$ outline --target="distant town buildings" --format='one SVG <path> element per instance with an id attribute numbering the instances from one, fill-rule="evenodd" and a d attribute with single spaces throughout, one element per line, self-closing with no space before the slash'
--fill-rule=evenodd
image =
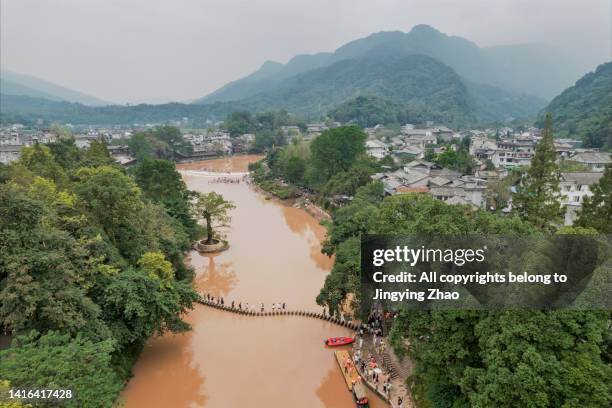
<path id="1" fill-rule="evenodd" d="M 402 167 L 398 170 L 375 174 L 372 178 L 383 182 L 385 194 L 422 193 L 429 194 L 434 198 L 450 204 L 465 204 L 477 208 L 484 208 L 486 204 L 485 195 L 489 183 L 502 179 L 513 169 L 530 165 L 541 136 L 540 130 L 534 128 L 521 132 L 516 132 L 510 128 L 475 130 L 456 132 L 444 126 L 432 126 L 421 129 L 407 123 L 395 136 L 381 138 L 379 134 L 385 134 L 380 126 L 366 129 L 369 139 L 366 143 L 366 150 L 370 156 L 380 159 L 388 155 Z M 569 226 L 573 223 L 585 197 L 591 195 L 590 186 L 599 180 L 606 165 L 611 161 L 609 153 L 579 147 L 580 141 L 568 139 L 559 139 L 554 141 L 559 163 L 566 160 L 584 165 L 588 172 L 561 173 L 561 190 L 559 200 L 566 208 L 565 224 Z M 449 169 L 439 168 L 435 163 L 424 160 L 426 151 L 438 154 L 456 146 L 451 141 L 469 138 L 469 153 L 476 165 L 473 174 L 463 174 Z"/>
<path id="2" fill-rule="evenodd" d="M 191 143 L 193 150 L 190 155 L 182 154 L 180 155 L 186 158 L 199 158 L 217 156 L 228 155 L 232 153 L 232 142 L 229 133 L 222 130 L 215 129 L 211 129 L 201 133 L 188 133 L 183 135 L 184 138 Z"/>
<path id="3" fill-rule="evenodd" d="M 21 149 L 25 146 L 31 146 L 38 143 L 44 144 L 53 142 L 57 140 L 56 135 L 48 130 L 35 130 L 25 129 L 21 126 L 15 126 L 7 128 L 0 128 L 0 163 L 4 164 L 8 164 L 19 159 Z"/>
<path id="4" fill-rule="evenodd" d="M 375 159 L 392 158 L 395 163 L 395 170 L 389 166 L 383 166 L 383 172 L 375 174 L 372 178 L 383 182 L 385 194 L 423 193 L 450 204 L 462 204 L 477 208 L 485 208 L 485 193 L 490 183 L 503 179 L 515 168 L 530 165 L 541 137 L 540 130 L 533 128 L 519 132 L 511 128 L 489 129 L 475 129 L 458 132 L 446 127 L 429 123 L 425 128 L 407 124 L 395 132 L 380 125 L 364 129 L 368 137 L 365 146 L 367 154 Z M 611 162 L 610 154 L 593 149 L 580 148 L 580 141 L 568 139 L 555 139 L 555 148 L 560 164 L 569 163 L 564 169 L 578 165 L 576 172 L 561 172 L 559 201 L 566 209 L 564 224 L 572 225 L 586 197 L 592 195 L 591 186 L 599 180 L 606 165 Z M 183 136 L 192 146 L 192 153 L 176 153 L 180 158 L 193 159 L 221 156 L 251 151 L 255 141 L 255 134 L 245 134 L 233 137 L 217 126 L 206 130 L 185 132 Z M 132 129 L 110 127 L 73 130 L 76 146 L 86 148 L 95 140 L 104 140 L 111 155 L 119 164 L 128 165 L 136 162 L 126 143 L 132 135 Z M 49 129 L 28 129 L 20 125 L 0 128 L 0 163 L 7 164 L 17 160 L 23 147 L 39 143 L 44 144 L 56 141 L 57 135 Z M 472 174 L 462 174 L 454 170 L 439 167 L 435 162 L 424 160 L 451 149 L 457 149 L 459 139 L 466 146 L 469 138 L 469 153 L 475 164 Z M 307 123 L 305 133 L 297 126 L 282 126 L 280 129 L 289 141 L 297 137 L 311 139 L 340 123 Z M 353 197 L 341 197 L 338 202 L 349 202 Z"/>

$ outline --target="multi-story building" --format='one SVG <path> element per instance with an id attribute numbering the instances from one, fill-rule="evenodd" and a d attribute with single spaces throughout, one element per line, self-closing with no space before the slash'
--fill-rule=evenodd
<path id="1" fill-rule="evenodd" d="M 595 183 L 602 177 L 603 173 L 599 172 L 576 172 L 574 173 L 562 173 L 560 183 L 560 200 L 566 209 L 564 221 L 565 225 L 572 225 L 574 222 L 581 208 L 585 198 L 592 196 L 591 186 Z"/>

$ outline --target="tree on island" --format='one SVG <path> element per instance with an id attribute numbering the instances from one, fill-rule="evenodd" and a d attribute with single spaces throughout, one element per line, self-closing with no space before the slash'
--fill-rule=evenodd
<path id="1" fill-rule="evenodd" d="M 556 162 L 556 153 L 553 136 L 551 115 L 547 113 L 542 139 L 537 146 L 530 167 L 519 181 L 518 190 L 513 199 L 517 214 L 523 219 L 540 228 L 549 227 L 551 223 L 560 221 L 564 210 L 558 200 L 560 189 L 559 185 L 560 173 L 559 167 Z"/>
<path id="2" fill-rule="evenodd" d="M 215 242 L 216 229 L 222 227 L 228 227 L 232 217 L 227 213 L 236 207 L 231 201 L 225 200 L 223 196 L 215 192 L 206 193 L 206 194 L 198 193 L 196 196 L 192 209 L 194 216 L 199 219 L 203 219 L 206 221 L 207 235 L 206 244 L 211 244 Z"/>

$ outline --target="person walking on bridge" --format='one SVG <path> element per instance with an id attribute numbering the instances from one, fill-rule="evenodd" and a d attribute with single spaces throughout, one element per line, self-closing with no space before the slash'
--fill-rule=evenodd
<path id="1" fill-rule="evenodd" d="M 265 312 L 264 311 L 264 303 L 261 303 L 261 313 Z"/>

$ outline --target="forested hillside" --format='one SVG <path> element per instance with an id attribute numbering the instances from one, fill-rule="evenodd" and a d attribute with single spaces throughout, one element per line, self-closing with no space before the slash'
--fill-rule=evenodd
<path id="1" fill-rule="evenodd" d="M 10 95 L 17 95 L 34 97 L 60 101 L 74 102 L 94 106 L 108 105 L 109 103 L 101 100 L 93 96 L 71 89 L 28 75 L 19 74 L 8 70 L 0 70 L 0 93 Z"/>
<path id="2" fill-rule="evenodd" d="M 450 68 L 429 57 L 417 55 L 407 57 L 388 57 L 384 58 L 370 57 L 341 61 L 328 67 L 318 69 L 290 78 L 271 90 L 246 99 L 248 105 L 258 106 L 262 110 L 278 109 L 282 108 L 308 116 L 322 114 L 340 103 L 361 95 L 386 97 L 389 101 L 405 103 L 416 111 L 432 111 L 448 122 L 465 124 L 474 120 L 475 116 L 471 110 L 468 93 L 457 74 Z"/>
<path id="3" fill-rule="evenodd" d="M 40 120 L 48 122 L 57 121 L 76 124 L 108 124 L 161 123 L 186 117 L 196 124 L 203 124 L 208 119 L 224 119 L 228 113 L 239 111 L 259 112 L 285 110 L 309 120 L 318 120 L 329 115 L 343 121 L 355 121 L 361 124 L 421 122 L 430 120 L 456 127 L 469 127 L 493 123 L 503 123 L 516 118 L 531 118 L 545 103 L 538 98 L 510 93 L 494 87 L 465 81 L 451 68 L 426 55 L 392 56 L 370 55 L 354 59 L 344 59 L 332 65 L 310 70 L 276 83 L 264 92 L 236 101 L 200 105 L 175 103 L 152 105 L 90 107 L 84 105 L 23 96 L 1 95 L 2 104 L 1 117 L 3 123 L 19 122 L 30 123 Z M 379 113 L 371 114 L 366 110 L 384 111 L 383 122 L 365 121 L 354 108 L 372 117 L 381 117 Z M 367 106 L 357 106 L 367 100 Z"/>
<path id="4" fill-rule="evenodd" d="M 586 147 L 598 147 L 606 149 L 612 148 L 612 61 L 599 66 L 596 70 L 585 75 L 572 86 L 553 99 L 543 112 L 539 122 L 541 124 L 544 113 L 549 111 L 552 115 L 557 137 L 568 137 L 582 139 Z"/>
<path id="5" fill-rule="evenodd" d="M 55 122 L 77 124 L 95 124 L 102 125 L 117 124 L 124 125 L 152 123 L 162 123 L 173 120 L 180 120 L 184 117 L 195 119 L 200 125 L 210 118 L 222 118 L 228 113 L 239 108 L 240 104 L 226 106 L 222 104 L 208 105 L 194 105 L 178 103 L 172 103 L 156 105 L 142 104 L 133 106 L 113 105 L 99 107 L 89 106 L 77 103 L 54 101 L 47 99 L 24 96 L 0 94 L 0 123 L 14 123 L 35 124 L 39 121 L 50 123 Z"/>
<path id="6" fill-rule="evenodd" d="M 447 35 L 428 25 L 417 25 L 406 33 L 398 31 L 376 33 L 350 42 L 342 46 L 332 53 L 326 52 L 309 55 L 297 55 L 284 65 L 273 62 L 267 62 L 255 73 L 227 84 L 211 94 L 196 101 L 195 103 L 208 103 L 243 99 L 265 91 L 279 82 L 310 70 L 331 65 L 343 60 L 363 57 L 368 55 L 387 56 L 404 56 L 418 54 L 429 56 L 449 66 L 461 76 L 473 81 L 498 87 L 513 92 L 534 95 L 544 98 L 553 97 L 576 78 L 584 67 L 562 55 L 553 48 L 541 45 L 526 44 L 481 48 L 469 40 L 460 37 Z"/>

